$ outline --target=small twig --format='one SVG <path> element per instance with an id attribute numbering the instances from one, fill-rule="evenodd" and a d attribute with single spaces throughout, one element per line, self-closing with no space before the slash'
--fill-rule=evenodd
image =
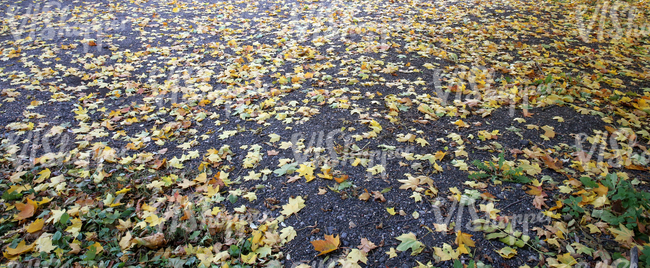
<path id="1" fill-rule="evenodd" d="M 521 199 L 518 201 L 516 201 L 512 203 L 504 208 L 502 209 L 504 210 L 514 205 L 522 202 L 526 200 L 527 199 Z"/>

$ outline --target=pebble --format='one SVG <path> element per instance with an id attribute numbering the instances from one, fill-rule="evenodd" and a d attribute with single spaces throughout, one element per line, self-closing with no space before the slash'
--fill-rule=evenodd
<path id="1" fill-rule="evenodd" d="M 328 227 L 327 228 L 327 232 L 328 234 L 332 234 L 334 233 L 334 229 L 336 229 L 332 226 Z"/>
<path id="2" fill-rule="evenodd" d="M 341 238 L 345 238 L 344 239 L 347 237 L 347 233 L 346 232 L 342 232 L 341 234 Z"/>
<path id="3" fill-rule="evenodd" d="M 386 257 L 384 256 L 382 256 L 379 260 L 380 263 L 384 263 L 386 261 Z"/>
<path id="4" fill-rule="evenodd" d="M 347 247 L 349 246 L 349 242 L 346 240 L 344 240 L 343 243 L 344 246 Z"/>

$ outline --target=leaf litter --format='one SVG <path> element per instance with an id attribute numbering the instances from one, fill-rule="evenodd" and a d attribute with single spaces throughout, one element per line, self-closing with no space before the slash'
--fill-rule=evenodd
<path id="1" fill-rule="evenodd" d="M 39 261 L 42 265 L 111 266 L 131 265 L 277 267 L 332 256 L 343 267 L 386 265 L 426 267 L 465 264 L 470 267 L 533 266 L 568 267 L 583 262 L 593 266 L 630 260 L 630 249 L 638 247 L 640 263 L 650 264 L 648 233 L 648 122 L 650 91 L 648 72 L 647 3 L 620 4 L 618 8 L 640 12 L 637 17 L 616 21 L 599 13 L 612 12 L 609 2 L 460 1 L 456 3 L 427 1 L 243 1 L 237 2 L 133 1 L 53 8 L 23 3 L 8 6 L 10 15 L 3 18 L 0 119 L 3 125 L 1 168 L 3 263 Z M 439 218 L 455 216 L 453 201 L 464 207 L 475 207 L 481 218 L 466 225 L 467 217 L 444 223 Z M 524 230 L 514 224 L 533 211 L 546 217 Z M 610 21 L 604 34 L 585 21 Z M 335 130 L 345 137 L 327 145 L 325 135 Z M 90 36 L 79 30 L 89 26 Z"/>

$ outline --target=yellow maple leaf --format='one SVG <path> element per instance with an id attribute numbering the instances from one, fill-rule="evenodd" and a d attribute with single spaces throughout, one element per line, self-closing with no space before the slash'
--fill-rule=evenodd
<path id="1" fill-rule="evenodd" d="M 630 246 L 634 244 L 633 238 L 634 236 L 634 231 L 627 229 L 624 225 L 620 224 L 618 229 L 611 227 L 608 229 L 614 236 L 616 241 L 624 245 Z"/>
<path id="2" fill-rule="evenodd" d="M 75 218 L 70 220 L 72 223 L 71 225 L 67 227 L 65 231 L 70 233 L 75 237 L 78 235 L 82 227 L 82 220 L 78 218 Z"/>
<path id="3" fill-rule="evenodd" d="M 309 166 L 304 164 L 300 164 L 300 166 L 298 170 L 297 171 L 299 174 L 299 176 L 304 176 L 307 182 L 308 182 L 314 179 L 315 177 L 313 173 L 314 173 L 314 169 L 315 168 L 311 167 L 311 163 Z"/>
<path id="4" fill-rule="evenodd" d="M 34 183 L 41 183 L 50 177 L 51 171 L 50 172 L 49 168 L 47 168 L 38 173 L 38 175 L 40 175 L 35 181 L 34 179 Z"/>
<path id="5" fill-rule="evenodd" d="M 482 204 L 479 205 L 480 209 L 480 211 L 486 212 L 492 220 L 497 218 L 497 213 L 501 211 L 500 210 L 494 208 L 494 203 L 490 202 L 490 203 L 486 205 Z"/>
<path id="6" fill-rule="evenodd" d="M 131 242 L 132 238 L 132 236 L 130 232 L 127 232 L 120 240 L 119 244 L 122 250 L 126 250 L 130 248 L 131 247 L 133 243 Z"/>
<path id="7" fill-rule="evenodd" d="M 28 226 L 27 231 L 27 232 L 32 233 L 39 231 L 43 228 L 44 224 L 44 220 L 39 218 L 40 219 L 37 219 Z"/>
<path id="8" fill-rule="evenodd" d="M 29 244 L 31 245 L 26 245 L 25 241 L 23 239 L 22 241 L 18 243 L 18 245 L 14 248 L 7 247 L 5 252 L 3 254 L 6 258 L 12 260 L 17 258 L 18 256 L 28 252 L 31 252 L 35 246 L 35 243 Z"/>
<path id="9" fill-rule="evenodd" d="M 297 214 L 301 209 L 305 207 L 305 200 L 300 196 L 296 197 L 298 198 L 291 198 L 289 199 L 289 203 L 282 206 L 283 210 L 281 213 L 287 217 L 293 214 Z"/>

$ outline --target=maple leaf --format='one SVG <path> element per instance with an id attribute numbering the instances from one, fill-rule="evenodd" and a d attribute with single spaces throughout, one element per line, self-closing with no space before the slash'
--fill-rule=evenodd
<path id="1" fill-rule="evenodd" d="M 53 250 L 57 249 L 58 247 L 52 245 L 52 238 L 53 234 L 45 233 L 43 233 L 35 242 L 37 250 L 40 252 L 50 253 Z"/>
<path id="2" fill-rule="evenodd" d="M 455 121 L 453 124 L 457 125 L 459 128 L 464 127 L 468 127 L 470 126 L 463 121 L 459 119 L 460 120 Z"/>
<path id="3" fill-rule="evenodd" d="M 77 254 L 81 252 L 81 247 L 80 244 L 82 243 L 75 239 L 72 243 L 68 243 L 71 249 L 68 253 L 69 254 Z"/>
<path id="4" fill-rule="evenodd" d="M 611 227 L 608 229 L 614 236 L 616 241 L 622 244 L 623 245 L 630 247 L 634 244 L 633 238 L 635 234 L 633 230 L 630 230 L 626 228 L 623 224 L 620 224 L 618 229 Z"/>
<path id="5" fill-rule="evenodd" d="M 45 220 L 38 218 L 40 219 L 37 219 L 33 222 L 27 227 L 27 232 L 32 233 L 34 233 L 41 230 L 43 227 L 45 222 L 43 221 Z"/>
<path id="6" fill-rule="evenodd" d="M 374 249 L 378 247 L 372 242 L 366 238 L 362 238 L 361 240 L 361 244 L 357 247 L 361 250 L 367 253 Z"/>
<path id="7" fill-rule="evenodd" d="M 434 251 L 436 256 L 440 257 L 440 261 L 448 261 L 454 259 L 458 259 L 459 253 L 452 248 L 450 244 L 444 243 L 442 248 L 436 247 L 434 247 Z"/>
<path id="8" fill-rule="evenodd" d="M 541 157 L 545 164 L 550 168 L 558 172 L 562 170 L 562 162 L 549 156 L 550 155 L 543 155 Z"/>
<path id="9" fill-rule="evenodd" d="M 290 226 L 283 228 L 280 232 L 280 238 L 283 239 L 283 243 L 289 242 L 295 238 L 297 234 L 294 228 Z"/>
<path id="10" fill-rule="evenodd" d="M 495 203 L 491 202 L 486 205 L 482 204 L 479 205 L 480 211 L 486 212 L 492 220 L 497 218 L 497 213 L 501 211 L 500 210 L 494 208 L 494 204 Z"/>
<path id="11" fill-rule="evenodd" d="M 5 253 L 4 251 L 4 256 L 9 259 L 13 259 L 25 253 L 30 252 L 32 251 L 35 246 L 36 242 L 26 246 L 26 242 L 22 239 L 15 248 L 7 247 Z"/>
<path id="12" fill-rule="evenodd" d="M 352 249 L 347 255 L 345 261 L 341 263 L 343 267 L 350 267 L 346 265 L 348 264 L 357 264 L 358 262 L 367 263 L 368 260 L 365 252 L 358 249 Z"/>
<path id="13" fill-rule="evenodd" d="M 82 220 L 78 218 L 75 218 L 70 220 L 72 224 L 65 229 L 65 231 L 70 233 L 75 237 L 78 235 L 82 227 Z"/>
<path id="14" fill-rule="evenodd" d="M 276 142 L 280 140 L 281 136 L 274 133 L 267 136 L 271 137 L 270 138 L 270 142 L 272 143 Z"/>
<path id="15" fill-rule="evenodd" d="M 304 164 L 300 164 L 299 169 L 296 171 L 300 174 L 298 175 L 301 176 L 305 177 L 306 181 L 308 182 L 314 179 L 315 179 L 314 173 L 314 169 L 315 168 L 311 167 L 311 163 L 309 166 Z"/>
<path id="16" fill-rule="evenodd" d="M 545 203 L 546 200 L 545 195 L 538 195 L 534 197 L 533 201 L 533 205 L 538 209 L 542 209 L 542 206 L 548 207 L 547 206 Z"/>
<path id="17" fill-rule="evenodd" d="M 412 198 L 413 198 L 415 202 L 421 202 L 422 200 L 422 195 L 418 192 L 413 192 L 411 196 L 409 197 Z"/>
<path id="18" fill-rule="evenodd" d="M 21 220 L 29 218 L 33 216 L 35 212 L 38 208 L 38 204 L 30 199 L 28 198 L 26 203 L 25 204 L 21 203 L 18 203 L 14 206 L 21 212 L 15 215 L 14 214 L 14 219 L 17 220 Z"/>
<path id="19" fill-rule="evenodd" d="M 397 181 L 401 183 L 404 184 L 400 186 L 399 189 L 410 189 L 415 191 L 418 186 L 419 186 L 420 182 L 420 178 L 418 177 L 408 176 L 408 179 L 404 180 L 399 180 Z"/>
<path id="20" fill-rule="evenodd" d="M 297 214 L 301 209 L 305 207 L 305 200 L 300 196 L 299 196 L 295 198 L 290 198 L 288 204 L 283 205 L 282 207 L 283 209 L 281 213 L 287 217 L 292 215 L 293 214 Z"/>
<path id="21" fill-rule="evenodd" d="M 471 239 L 472 235 L 471 234 L 463 233 L 462 231 L 458 231 L 456 234 L 457 236 L 455 242 L 456 244 L 460 246 L 465 245 L 471 247 L 475 247 L 474 241 Z"/>
<path id="22" fill-rule="evenodd" d="M 424 244 L 417 240 L 415 234 L 411 233 L 406 233 L 408 234 L 403 234 L 397 237 L 396 238 L 396 239 L 401 241 L 400 245 L 398 245 L 397 250 L 404 252 L 405 251 L 409 249 L 413 250 L 412 251 L 411 255 L 414 256 L 420 253 L 424 248 Z"/>
<path id="23" fill-rule="evenodd" d="M 376 166 L 367 169 L 368 172 L 371 172 L 372 175 L 376 175 L 385 171 L 385 168 L 381 165 L 374 165 Z"/>
<path id="24" fill-rule="evenodd" d="M 571 253 L 567 253 L 560 255 L 559 254 L 557 259 L 560 261 L 560 262 L 568 267 L 572 267 L 573 265 L 577 264 L 577 262 L 571 255 Z"/>
<path id="25" fill-rule="evenodd" d="M 127 232 L 120 240 L 119 244 L 121 248 L 123 251 L 129 249 L 132 245 L 132 236 L 130 232 Z"/>
<path id="26" fill-rule="evenodd" d="M 326 254 L 335 250 L 339 248 L 340 242 L 339 236 L 329 235 L 325 235 L 323 240 L 319 240 L 311 241 L 311 243 L 314 247 L 315 250 L 319 252 L 318 256 Z"/>
<path id="27" fill-rule="evenodd" d="M 34 183 L 41 183 L 50 177 L 51 171 L 50 172 L 49 168 L 47 168 L 38 173 L 38 175 L 40 175 L 35 181 L 34 179 Z"/>
<path id="28" fill-rule="evenodd" d="M 343 175 L 339 177 L 334 177 L 334 180 L 338 183 L 342 183 L 348 179 L 350 177 L 347 175 Z"/>

